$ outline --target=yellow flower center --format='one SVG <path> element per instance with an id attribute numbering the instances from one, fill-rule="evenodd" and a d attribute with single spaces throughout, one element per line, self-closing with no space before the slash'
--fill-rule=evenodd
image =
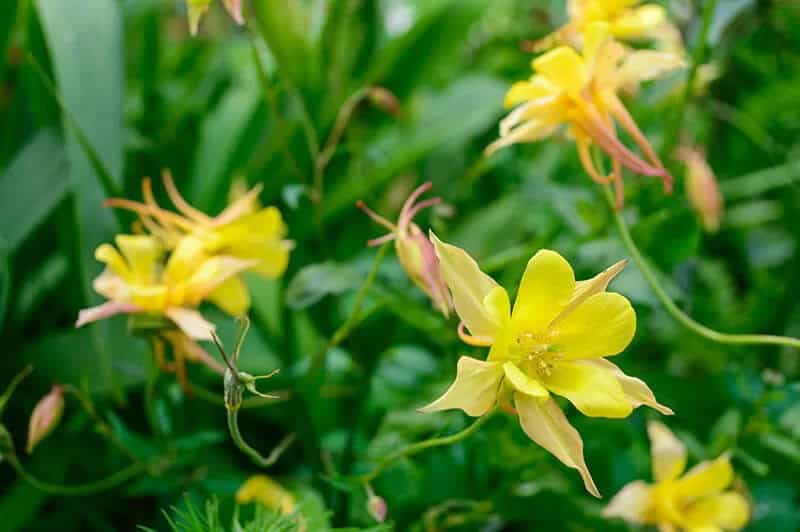
<path id="1" fill-rule="evenodd" d="M 523 331 L 517 335 L 509 350 L 510 358 L 527 374 L 535 373 L 540 376 L 550 376 L 554 365 L 560 357 L 554 344 L 556 333 L 552 331 L 541 333 L 535 333 L 528 331 Z"/>

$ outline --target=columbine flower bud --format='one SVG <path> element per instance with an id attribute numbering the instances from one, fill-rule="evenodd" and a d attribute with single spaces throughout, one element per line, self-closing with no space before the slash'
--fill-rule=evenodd
<path id="1" fill-rule="evenodd" d="M 367 503 L 367 510 L 371 517 L 373 517 L 377 522 L 381 523 L 385 522 L 388 510 L 386 500 L 376 494 L 368 483 L 366 486 L 368 496 Z"/>
<path id="2" fill-rule="evenodd" d="M 397 118 L 400 114 L 400 103 L 396 96 L 386 88 L 378 86 L 374 86 L 369 88 L 367 95 L 370 104 L 387 113 Z"/>
<path id="3" fill-rule="evenodd" d="M 61 386 L 54 385 L 49 393 L 40 400 L 35 407 L 31 416 L 29 424 L 27 452 L 32 453 L 36 445 L 49 435 L 57 426 L 62 416 L 64 408 L 64 403 L 63 390 Z"/>
<path id="4" fill-rule="evenodd" d="M 686 190 L 688 201 L 699 217 L 703 228 L 708 232 L 715 232 L 719 229 L 724 210 L 724 201 L 718 187 L 716 176 L 708 164 L 704 152 L 696 147 L 685 146 L 678 149 L 676 156 L 686 165 Z"/>
<path id="5" fill-rule="evenodd" d="M 432 184 L 428 182 L 414 190 L 402 207 L 397 226 L 370 210 L 361 200 L 356 205 L 375 221 L 392 232 L 382 237 L 368 241 L 368 245 L 375 246 L 394 240 L 398 259 L 409 277 L 432 301 L 445 317 L 448 317 L 452 304 L 449 292 L 441 274 L 439 260 L 433 246 L 428 238 L 412 220 L 421 209 L 441 203 L 441 198 L 437 197 L 415 203 L 421 194 L 430 189 Z"/>

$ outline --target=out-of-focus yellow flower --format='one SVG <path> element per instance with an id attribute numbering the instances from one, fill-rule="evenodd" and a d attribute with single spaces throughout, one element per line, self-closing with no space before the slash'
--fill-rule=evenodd
<path id="1" fill-rule="evenodd" d="M 722 530 L 739 530 L 745 526 L 750 517 L 750 506 L 744 495 L 727 489 L 734 479 L 734 473 L 727 453 L 714 460 L 701 463 L 684 474 L 687 460 L 686 447 L 660 422 L 650 422 L 648 426 L 651 448 L 654 484 L 637 481 L 627 484 L 611 501 L 604 511 L 605 517 L 620 517 L 631 523 L 659 525 L 659 530 L 673 531 L 677 528 L 693 532 L 718 532 Z"/>
<path id="2" fill-rule="evenodd" d="M 189 337 L 195 339 L 210 340 L 214 326 L 205 320 L 195 307 L 205 300 L 212 302 L 231 315 L 243 314 L 248 310 L 250 302 L 248 291 L 238 274 L 254 265 L 254 261 L 206 253 L 202 240 L 192 236 L 182 236 L 164 265 L 161 261 L 164 251 L 156 237 L 143 235 L 118 235 L 115 240 L 116 247 L 104 243 L 96 249 L 95 257 L 106 265 L 106 269 L 93 283 L 94 290 L 108 299 L 107 303 L 80 311 L 76 327 L 120 313 L 141 313 L 161 315 L 172 321 Z"/>
<path id="3" fill-rule="evenodd" d="M 569 0 L 567 5 L 568 23 L 551 36 L 539 42 L 539 49 L 546 48 L 548 44 L 564 40 L 576 47 L 580 47 L 590 26 L 595 23 L 607 23 L 611 33 L 615 38 L 626 41 L 652 40 L 660 50 L 681 54 L 684 53 L 681 35 L 677 27 L 668 20 L 666 11 L 662 6 L 651 3 L 644 3 L 640 0 Z"/>
<path id="4" fill-rule="evenodd" d="M 186 0 L 187 4 L 188 15 L 190 31 L 192 35 L 196 35 L 198 31 L 199 25 L 202 18 L 209 8 L 212 0 Z M 222 0 L 223 5 L 237 24 L 242 25 L 244 24 L 241 8 L 241 0 Z"/>
<path id="5" fill-rule="evenodd" d="M 582 165 L 593 180 L 604 184 L 614 182 L 616 189 L 618 206 L 622 206 L 623 196 L 621 171 L 623 166 L 639 174 L 662 177 L 666 193 L 672 190 L 672 178 L 617 95 L 621 87 L 634 86 L 643 81 L 653 79 L 682 65 L 681 57 L 673 54 L 648 50 L 627 51 L 622 45 L 611 38 L 608 23 L 594 23 L 587 29 L 582 56 L 569 46 L 560 46 L 534 59 L 532 63 L 534 74 L 530 79 L 513 84 L 505 96 L 505 107 L 515 109 L 500 122 L 500 137 L 485 150 L 489 156 L 498 149 L 517 143 L 537 141 L 553 135 L 562 125 L 567 125 L 575 141 Z M 601 175 L 595 166 L 590 150 L 591 143 L 596 143 L 612 160 L 612 173 L 607 176 Z M 616 125 L 621 126 L 633 139 L 646 157 L 647 162 L 627 148 L 619 139 L 615 130 Z"/>
<path id="6" fill-rule="evenodd" d="M 678 149 L 676 154 L 677 158 L 683 162 L 686 168 L 686 192 L 688 201 L 699 218 L 704 229 L 708 232 L 714 233 L 719 230 L 724 210 L 724 201 L 719 189 L 716 177 L 707 160 L 702 150 L 696 147 L 688 146 L 683 146 Z"/>
<path id="7" fill-rule="evenodd" d="M 477 263 L 462 249 L 442 242 L 431 234 L 445 280 L 452 293 L 455 310 L 462 321 L 458 333 L 468 344 L 491 347 L 487 360 L 483 361 L 464 356 L 459 359 L 455 381 L 443 396 L 421 410 L 427 412 L 459 408 L 471 416 L 485 415 L 496 403 L 518 413 L 522 428 L 531 439 L 549 451 L 566 465 L 579 471 L 589 493 L 600 496 L 584 460 L 582 438 L 569 423 L 551 394 L 565 397 L 582 413 L 591 417 L 624 418 L 637 406 L 646 405 L 670 415 L 672 411 L 658 403 L 650 389 L 640 380 L 626 375 L 615 365 L 603 358 L 622 352 L 634 337 L 637 318 L 628 300 L 620 294 L 605 291 L 608 284 L 624 266 L 622 260 L 591 279 L 576 282 L 572 268 L 562 256 L 551 250 L 540 250 L 528 263 L 512 310 L 507 292 L 479 269 Z"/>
<path id="8" fill-rule="evenodd" d="M 296 509 L 296 501 L 294 495 L 289 491 L 278 483 L 265 475 L 260 474 L 249 477 L 236 493 L 235 497 L 237 504 L 245 504 L 256 502 L 268 508 L 286 515 L 294 513 Z"/>
<path id="9" fill-rule="evenodd" d="M 209 254 L 225 255 L 255 261 L 252 270 L 267 278 L 278 278 L 286 271 L 293 242 L 285 239 L 287 228 L 278 209 L 274 207 L 259 208 L 258 197 L 262 187 L 258 185 L 242 195 L 215 217 L 211 217 L 191 206 L 179 193 L 170 173 L 165 171 L 162 177 L 167 193 L 180 214 L 165 210 L 158 206 L 153 195 L 150 180 L 144 179 L 142 185 L 144 203 L 116 198 L 107 200 L 106 205 L 131 210 L 139 214 L 141 222 L 149 232 L 160 239 L 168 249 L 176 246 L 183 236 L 190 235 L 202 243 L 203 251 Z"/>
<path id="10" fill-rule="evenodd" d="M 412 192 L 402 207 L 396 226 L 367 207 L 361 200 L 356 205 L 375 221 L 390 231 L 387 235 L 369 241 L 367 245 L 374 246 L 394 240 L 399 261 L 409 277 L 432 301 L 444 316 L 448 318 L 452 304 L 447 288 L 441 275 L 439 261 L 433 246 L 428 238 L 412 220 L 422 209 L 441 203 L 441 198 L 437 197 L 415 203 L 420 196 L 432 187 L 431 182 L 426 182 Z"/>

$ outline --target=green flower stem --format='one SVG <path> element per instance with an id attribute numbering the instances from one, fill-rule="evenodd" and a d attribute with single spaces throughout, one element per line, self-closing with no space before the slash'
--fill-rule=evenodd
<path id="1" fill-rule="evenodd" d="M 465 439 L 478 430 L 492 416 L 493 410 L 476 419 L 470 426 L 461 431 L 452 435 L 433 438 L 409 445 L 391 454 L 379 462 L 377 466 L 370 472 L 359 477 L 362 482 L 369 483 L 379 476 L 387 467 L 402 458 L 411 456 L 429 448 L 453 444 Z"/>
<path id="2" fill-rule="evenodd" d="M 356 298 L 349 316 L 334 333 L 329 340 L 321 350 L 314 354 L 308 374 L 310 378 L 314 377 L 322 367 L 326 354 L 332 349 L 337 346 L 349 336 L 355 328 L 362 320 L 362 315 L 361 310 L 367 294 L 372 286 L 376 277 L 378 269 L 390 245 L 388 242 L 380 247 L 369 272 L 366 278 L 356 294 Z"/>
<path id="3" fill-rule="evenodd" d="M 800 339 L 774 335 L 746 334 L 732 334 L 722 333 L 701 324 L 683 312 L 671 299 L 662 286 L 660 282 L 633 240 L 621 212 L 616 210 L 613 195 L 608 186 L 603 186 L 604 194 L 608 204 L 621 238 L 632 258 L 639 268 L 643 276 L 659 300 L 670 315 L 683 326 L 701 336 L 715 342 L 728 344 L 751 345 L 765 344 L 786 346 L 800 349 Z"/>
<path id="4" fill-rule="evenodd" d="M 295 437 L 294 433 L 288 435 L 273 449 L 267 457 L 262 456 L 258 451 L 245 442 L 241 434 L 238 423 L 238 408 L 229 408 L 227 411 L 227 418 L 229 431 L 235 443 L 239 449 L 247 455 L 260 467 L 269 467 L 275 463 L 290 444 L 294 441 Z"/>
<path id="5" fill-rule="evenodd" d="M 696 79 L 698 69 L 705 59 L 708 36 L 710 29 L 716 4 L 716 0 L 705 0 L 702 17 L 702 24 L 698 39 L 692 52 L 691 63 L 685 86 L 676 107 L 674 116 L 664 142 L 664 148 L 665 156 L 669 157 L 677 142 L 681 130 L 686 109 L 693 90 L 693 86 Z"/>
<path id="6" fill-rule="evenodd" d="M 40 491 L 56 495 L 71 496 L 83 496 L 107 491 L 121 485 L 145 471 L 146 467 L 141 463 L 135 463 L 109 476 L 95 482 L 75 485 L 64 485 L 51 483 L 40 480 L 22 466 L 15 454 L 11 453 L 7 457 L 8 462 L 22 479 Z"/>

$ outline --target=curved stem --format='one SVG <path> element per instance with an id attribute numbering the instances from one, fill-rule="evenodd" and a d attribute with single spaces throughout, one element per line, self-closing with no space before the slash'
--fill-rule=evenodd
<path id="1" fill-rule="evenodd" d="M 9 454 L 7 457 L 9 463 L 21 478 L 37 489 L 44 492 L 57 495 L 70 496 L 77 496 L 88 495 L 105 491 L 112 489 L 122 484 L 136 476 L 145 470 L 145 465 L 140 463 L 135 463 L 109 476 L 97 481 L 90 483 L 74 485 L 67 485 L 55 484 L 43 481 L 39 479 L 25 469 L 19 461 L 15 454 Z"/>
<path id="2" fill-rule="evenodd" d="M 238 422 L 238 409 L 227 409 L 227 418 L 229 431 L 237 447 L 251 458 L 255 463 L 261 467 L 268 467 L 272 465 L 277 461 L 288 446 L 294 441 L 295 437 L 294 433 L 288 435 L 275 447 L 267 457 L 263 457 L 259 452 L 245 442 L 240 432 Z"/>
<path id="3" fill-rule="evenodd" d="M 375 468 L 370 472 L 358 478 L 365 483 L 371 482 L 381 474 L 389 465 L 402 458 L 416 454 L 426 449 L 439 446 L 449 445 L 460 441 L 466 438 L 478 430 L 492 415 L 493 410 L 476 419 L 470 426 L 461 431 L 452 435 L 433 438 L 412 444 L 400 449 L 381 460 Z"/>
<path id="4" fill-rule="evenodd" d="M 684 326 L 697 334 L 715 342 L 729 344 L 761 344 L 782 345 L 800 349 L 800 339 L 774 335 L 748 334 L 730 334 L 720 332 L 705 326 L 691 318 L 676 305 L 665 291 L 657 277 L 639 250 L 632 238 L 626 223 L 621 213 L 615 209 L 613 196 L 608 187 L 604 186 L 603 191 L 621 238 L 632 258 L 639 268 L 643 276 L 659 300 L 667 311 L 673 318 Z"/>

